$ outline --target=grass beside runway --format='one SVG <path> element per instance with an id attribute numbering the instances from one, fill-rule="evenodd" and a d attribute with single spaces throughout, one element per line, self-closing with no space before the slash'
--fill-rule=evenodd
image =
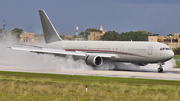
<path id="1" fill-rule="evenodd" d="M 176 61 L 176 67 L 174 68 L 180 68 L 180 61 Z"/>
<path id="2" fill-rule="evenodd" d="M 174 68 L 180 68 L 180 61 L 176 61 L 176 65 L 178 65 Z M 180 55 L 176 55 L 175 54 L 174 59 L 180 59 Z"/>
<path id="3" fill-rule="evenodd" d="M 103 101 L 126 100 L 142 100 L 140 101 L 149 100 L 179 100 L 180 98 L 180 81 L 157 80 L 142 79 L 124 78 L 106 77 L 84 76 L 69 75 L 49 74 L 30 73 L 14 72 L 8 72 L 0 71 L 0 99 L 1 101 L 8 100 L 23 100 L 29 101 L 29 100 L 33 101 L 46 100 L 61 101 L 78 100 L 82 101 L 87 100 Z M 88 87 L 88 91 L 85 90 L 86 86 Z"/>
<path id="4" fill-rule="evenodd" d="M 180 59 L 180 55 L 174 55 L 174 59 Z"/>

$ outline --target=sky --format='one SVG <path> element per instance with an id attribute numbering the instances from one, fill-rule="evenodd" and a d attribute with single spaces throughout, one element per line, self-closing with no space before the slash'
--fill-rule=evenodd
<path id="1" fill-rule="evenodd" d="M 9 31 L 15 28 L 20 28 L 24 31 L 30 32 L 34 32 L 35 34 L 39 34 L 43 33 L 39 15 L 38 10 L 43 9 L 47 14 L 52 23 L 57 31 L 61 35 L 75 35 L 76 31 L 75 25 L 79 26 L 79 32 L 84 31 L 88 28 L 93 28 L 100 29 L 101 24 L 104 30 L 111 31 L 115 31 L 119 33 L 131 31 L 145 30 L 154 34 L 158 34 L 162 36 L 167 35 L 171 33 L 180 33 L 180 0 L 0 0 L 0 28 L 3 28 L 3 19 L 5 19 L 6 27 L 6 31 Z"/>

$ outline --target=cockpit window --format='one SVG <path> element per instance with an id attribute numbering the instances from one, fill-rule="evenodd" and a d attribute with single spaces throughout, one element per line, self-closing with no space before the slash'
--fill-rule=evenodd
<path id="1" fill-rule="evenodd" d="M 160 48 L 161 52 L 163 50 L 172 50 L 169 48 Z"/>

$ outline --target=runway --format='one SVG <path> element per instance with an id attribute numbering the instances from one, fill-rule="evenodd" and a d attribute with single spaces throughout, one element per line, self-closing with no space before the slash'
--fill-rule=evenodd
<path id="1" fill-rule="evenodd" d="M 157 71 L 151 70 L 146 70 L 142 69 L 136 70 L 113 70 L 115 69 L 109 70 L 91 70 L 75 71 L 68 71 L 52 70 L 24 70 L 20 68 L 16 67 L 2 66 L 1 64 L 0 69 L 0 71 L 8 71 L 23 72 L 40 73 L 46 73 L 55 74 L 59 74 L 76 75 L 81 75 L 96 76 L 113 77 L 131 78 L 135 78 L 150 79 L 168 80 L 175 80 L 180 81 L 180 69 L 175 69 L 175 68 L 167 70 L 166 70 L 162 73 L 158 73 Z"/>

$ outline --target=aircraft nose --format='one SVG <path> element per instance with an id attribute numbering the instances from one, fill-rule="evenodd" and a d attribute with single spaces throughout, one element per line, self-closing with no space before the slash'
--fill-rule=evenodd
<path id="1" fill-rule="evenodd" d="M 174 53 L 171 49 L 171 51 L 169 51 L 168 56 L 170 59 L 174 57 Z"/>

